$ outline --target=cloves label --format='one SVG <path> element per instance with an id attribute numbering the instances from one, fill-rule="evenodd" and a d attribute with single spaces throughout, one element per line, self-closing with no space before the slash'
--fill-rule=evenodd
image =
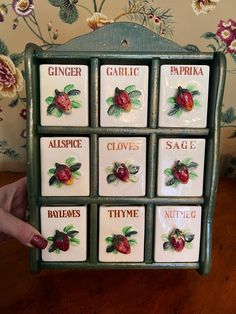
<path id="1" fill-rule="evenodd" d="M 117 196 L 138 196 L 145 195 L 146 185 L 146 138 L 130 137 L 105 137 L 99 139 L 99 194 L 104 196 L 108 195 Z"/>

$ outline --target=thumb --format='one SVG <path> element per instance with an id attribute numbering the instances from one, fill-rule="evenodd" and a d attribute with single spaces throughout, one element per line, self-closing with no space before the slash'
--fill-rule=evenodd
<path id="1" fill-rule="evenodd" d="M 45 249 L 47 245 L 47 240 L 42 237 L 41 235 L 34 227 L 27 223 L 12 215 L 8 212 L 3 209 L 0 208 L 0 231 L 6 234 L 11 236 L 16 239 L 23 244 L 27 246 L 32 247 L 32 246 L 41 249 Z"/>

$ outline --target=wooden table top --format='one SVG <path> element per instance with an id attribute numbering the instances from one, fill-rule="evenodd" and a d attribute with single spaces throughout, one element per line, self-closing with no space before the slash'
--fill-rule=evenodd
<path id="1" fill-rule="evenodd" d="M 28 248 L 24 247 L 12 238 L 0 243 L 0 313 L 22 313 L 26 314 L 43 313 L 83 313 L 99 313 L 103 314 L 110 313 L 114 314 L 127 313 L 183 314 L 196 313 L 206 314 L 217 313 L 231 314 L 236 313 L 235 299 L 236 293 L 236 248 L 235 241 L 236 219 L 236 180 L 225 178 L 219 180 L 216 208 L 213 226 L 213 237 L 212 266 L 209 276 L 201 276 L 194 270 L 44 270 L 35 275 L 30 273 L 28 263 Z M 14 181 L 24 174 L 0 173 L 0 186 Z"/>

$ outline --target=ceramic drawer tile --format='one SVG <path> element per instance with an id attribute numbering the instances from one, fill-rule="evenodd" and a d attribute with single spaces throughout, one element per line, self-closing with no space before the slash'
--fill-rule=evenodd
<path id="1" fill-rule="evenodd" d="M 42 261 L 85 261 L 87 257 L 87 210 L 86 206 L 82 206 L 76 207 L 70 206 L 72 207 L 41 207 L 41 231 L 43 236 L 48 239 L 48 245 L 46 249 L 42 251 Z"/>
<path id="2" fill-rule="evenodd" d="M 203 181 L 205 149 L 205 139 L 181 138 L 167 138 L 159 140 L 158 163 L 158 171 L 157 194 L 160 196 L 202 196 L 203 190 Z"/>
<path id="3" fill-rule="evenodd" d="M 120 126 L 127 127 L 147 127 L 148 87 L 148 66 L 120 65 L 103 65 L 100 69 L 101 82 L 100 99 L 100 125 L 106 127 Z"/>
<path id="4" fill-rule="evenodd" d="M 40 65 L 40 105 L 41 125 L 46 126 L 88 126 L 88 66 L 83 65 L 42 64 L 44 65 Z"/>
<path id="5" fill-rule="evenodd" d="M 145 207 L 141 206 L 116 206 L 112 207 L 100 206 L 99 223 L 99 261 L 104 262 L 142 262 L 144 259 L 144 245 L 145 223 Z"/>
<path id="6" fill-rule="evenodd" d="M 162 65 L 161 68 L 160 94 L 159 109 L 159 127 L 176 127 L 205 128 L 207 123 L 208 99 L 209 77 L 209 66 L 205 65 Z"/>
<path id="7" fill-rule="evenodd" d="M 99 139 L 99 194 L 103 196 L 144 196 L 146 188 L 146 138 L 142 137 L 105 137 Z"/>
<path id="8" fill-rule="evenodd" d="M 90 170 L 89 159 L 89 138 L 83 137 L 42 137 L 41 141 L 41 194 L 44 196 L 89 196 L 89 176 Z"/>
<path id="9" fill-rule="evenodd" d="M 157 206 L 156 209 L 155 236 L 155 241 L 154 258 L 155 262 L 197 262 L 199 259 L 200 235 L 201 221 L 201 206 Z"/>

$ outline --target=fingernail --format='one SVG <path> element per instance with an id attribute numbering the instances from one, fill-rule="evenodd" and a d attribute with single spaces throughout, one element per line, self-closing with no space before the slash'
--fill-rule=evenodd
<path id="1" fill-rule="evenodd" d="M 30 243 L 30 244 L 39 249 L 45 249 L 48 243 L 47 240 L 42 237 L 43 236 L 38 235 L 34 235 L 31 240 Z"/>

